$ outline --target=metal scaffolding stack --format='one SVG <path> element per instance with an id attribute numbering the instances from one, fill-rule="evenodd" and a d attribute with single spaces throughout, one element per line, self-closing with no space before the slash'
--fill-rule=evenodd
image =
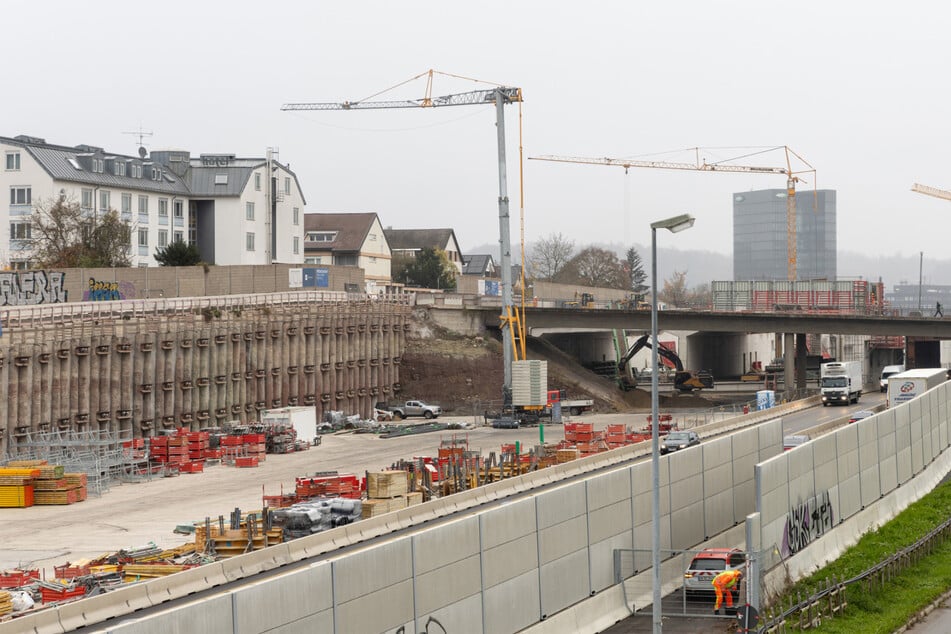
<path id="1" fill-rule="evenodd" d="M 57 431 L 46 432 L 27 432 L 14 438 L 8 451 L 7 460 L 45 460 L 51 464 L 62 465 L 67 472 L 86 473 L 88 490 L 98 496 L 109 489 L 112 483 L 135 471 L 137 461 L 123 446 L 123 440 L 118 432 L 106 430 L 92 431 Z"/>

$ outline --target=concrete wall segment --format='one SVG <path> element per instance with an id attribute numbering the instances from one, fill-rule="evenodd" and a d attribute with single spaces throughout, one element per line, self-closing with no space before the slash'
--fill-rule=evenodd
<path id="1" fill-rule="evenodd" d="M 475 595 L 481 596 L 481 579 L 479 554 L 476 554 L 422 574 L 417 573 L 415 594 L 416 598 L 416 608 L 418 616 L 428 614 Z"/>
<path id="2" fill-rule="evenodd" d="M 415 631 L 410 624 L 406 627 L 403 634 L 408 634 L 412 632 L 429 633 L 438 633 L 442 631 L 450 633 L 463 632 L 483 633 L 482 616 L 482 599 L 481 594 L 476 594 L 441 608 L 428 612 L 420 610 L 416 620 Z M 311 634 L 325 630 L 312 630 Z"/>
<path id="3" fill-rule="evenodd" d="M 315 567 L 302 568 L 269 580 L 237 589 L 233 592 L 236 632 L 265 632 L 275 627 L 287 625 L 333 608 L 331 568 L 329 562 Z"/>
<path id="4" fill-rule="evenodd" d="M 577 551 L 586 549 L 588 544 L 587 516 L 581 515 L 568 519 L 544 529 L 540 529 L 538 536 L 538 547 L 540 563 L 544 564 L 555 560 Z"/>
<path id="5" fill-rule="evenodd" d="M 534 533 L 536 528 L 535 500 L 530 498 L 508 502 L 485 513 L 483 523 L 483 549 L 488 550 Z"/>
<path id="6" fill-rule="evenodd" d="M 586 481 L 588 506 L 589 512 L 607 506 L 613 505 L 619 501 L 630 499 L 631 493 L 630 468 L 614 470 L 604 474 L 596 479 L 590 479 Z"/>
<path id="7" fill-rule="evenodd" d="M 212 634 L 234 634 L 235 628 L 232 614 L 233 604 L 231 595 L 226 594 L 209 598 L 200 602 L 187 603 L 181 606 L 176 606 L 162 613 L 162 619 L 135 619 L 123 620 L 108 627 L 107 632 L 118 634 L 161 634 L 193 632 Z"/>
<path id="8" fill-rule="evenodd" d="M 363 597 L 368 596 L 376 591 L 392 586 L 412 577 L 412 567 L 411 544 L 407 538 L 393 541 L 387 541 L 368 549 L 358 551 L 334 560 L 333 565 L 334 596 L 338 605 Z"/>
<path id="9" fill-rule="evenodd" d="M 625 499 L 608 506 L 601 507 L 590 512 L 588 521 L 589 543 L 593 544 L 618 535 L 626 535 L 629 545 L 631 536 L 632 522 L 631 499 Z"/>
<path id="10" fill-rule="evenodd" d="M 540 571 L 541 595 L 541 613 L 546 615 L 555 613 L 590 596 L 590 585 L 587 550 L 571 553 L 559 559 L 543 564 Z"/>
<path id="11" fill-rule="evenodd" d="M 384 586 L 375 591 L 360 595 L 353 599 L 345 602 L 337 600 L 336 615 L 336 632 L 381 632 L 413 621 L 413 583 L 411 578 Z M 339 574 L 335 566 L 334 579 L 336 585 L 339 581 Z"/>
<path id="12" fill-rule="evenodd" d="M 586 512 L 586 499 L 587 481 L 579 481 L 539 494 L 535 499 L 537 514 L 537 529 L 542 530 L 560 524 L 571 519 L 584 516 Z"/>
<path id="13" fill-rule="evenodd" d="M 414 551 L 416 575 L 421 575 L 475 555 L 479 554 L 479 519 L 475 517 L 469 517 L 417 533 L 413 538 L 415 542 Z"/>
<path id="14" fill-rule="evenodd" d="M 540 596 L 538 570 L 532 570 L 500 584 L 486 588 L 484 600 L 484 631 L 488 633 L 508 634 L 517 632 L 538 621 L 541 617 Z"/>
<path id="15" fill-rule="evenodd" d="M 483 555 L 483 584 L 486 589 L 503 584 L 512 579 L 532 571 L 537 572 L 538 562 L 537 537 L 532 533 L 491 548 L 484 548 Z M 483 533 L 491 522 L 487 519 L 483 524 Z"/>

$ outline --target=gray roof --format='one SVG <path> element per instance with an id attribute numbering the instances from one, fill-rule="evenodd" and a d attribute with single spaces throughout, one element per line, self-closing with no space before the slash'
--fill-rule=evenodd
<path id="1" fill-rule="evenodd" d="M 494 260 L 492 254 L 478 254 L 471 255 L 466 258 L 462 273 L 465 275 L 486 275 L 494 265 Z"/>
<path id="2" fill-rule="evenodd" d="M 459 248 L 452 229 L 446 228 L 439 229 L 386 229 L 384 232 L 391 250 L 415 250 L 429 247 L 433 248 L 444 249 L 451 241 Z"/>
<path id="3" fill-rule="evenodd" d="M 0 142 L 10 145 L 23 147 L 54 180 L 115 188 L 126 188 L 185 195 L 189 193 L 187 185 L 177 176 L 167 170 L 163 170 L 163 178 L 159 180 L 152 180 L 147 173 L 141 178 L 132 177 L 127 167 L 126 176 L 116 176 L 110 169 L 100 173 L 85 169 L 76 169 L 69 160 L 77 161 L 79 156 L 89 156 L 88 147 L 79 148 L 53 145 L 44 143 L 40 144 L 13 138 L 0 137 Z M 152 165 L 150 162 L 137 157 L 100 152 L 92 152 L 98 158 L 113 158 L 126 161 L 130 164 Z"/>
<path id="4" fill-rule="evenodd" d="M 21 136 L 14 138 L 0 137 L 0 143 L 23 147 L 54 180 L 121 189 L 125 188 L 194 197 L 218 197 L 239 196 L 247 183 L 253 170 L 266 165 L 266 158 L 235 158 L 232 154 L 226 165 L 209 165 L 200 158 L 190 158 L 188 169 L 181 178 L 166 165 L 146 158 L 105 152 L 102 148 L 85 145 L 72 147 L 50 144 L 39 138 Z M 113 159 L 125 161 L 129 165 L 138 164 L 143 166 L 143 176 L 139 178 L 131 176 L 131 170 L 127 167 L 125 176 L 118 176 L 109 168 L 100 173 L 84 168 L 78 169 L 70 163 L 90 156 L 102 159 Z M 162 178 L 156 181 L 151 178 L 149 171 L 152 166 L 162 168 Z M 223 173 L 228 173 L 228 184 L 215 186 L 215 176 Z M 296 175 L 287 166 L 281 165 L 296 181 L 303 200 L 303 193 Z"/>

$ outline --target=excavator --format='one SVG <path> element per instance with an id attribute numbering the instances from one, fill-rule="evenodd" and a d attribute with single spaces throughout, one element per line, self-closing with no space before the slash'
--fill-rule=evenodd
<path id="1" fill-rule="evenodd" d="M 694 390 L 711 389 L 715 386 L 711 372 L 701 370 L 695 373 L 684 369 L 682 362 L 677 354 L 660 344 L 658 350 L 658 355 L 673 364 L 675 368 L 674 379 L 674 388 L 682 392 L 690 392 Z M 620 387 L 626 391 L 636 387 L 636 382 L 631 376 L 627 366 L 630 359 L 642 349 L 646 347 L 651 349 L 650 335 L 644 335 L 636 340 L 624 355 L 618 361 L 618 373 Z"/>

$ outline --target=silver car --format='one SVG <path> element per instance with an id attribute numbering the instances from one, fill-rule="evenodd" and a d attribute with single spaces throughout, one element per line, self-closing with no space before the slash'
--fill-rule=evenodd
<path id="1" fill-rule="evenodd" d="M 672 431 L 663 438 L 660 448 L 660 453 L 664 454 L 700 444 L 700 439 L 697 433 L 690 431 Z"/>

